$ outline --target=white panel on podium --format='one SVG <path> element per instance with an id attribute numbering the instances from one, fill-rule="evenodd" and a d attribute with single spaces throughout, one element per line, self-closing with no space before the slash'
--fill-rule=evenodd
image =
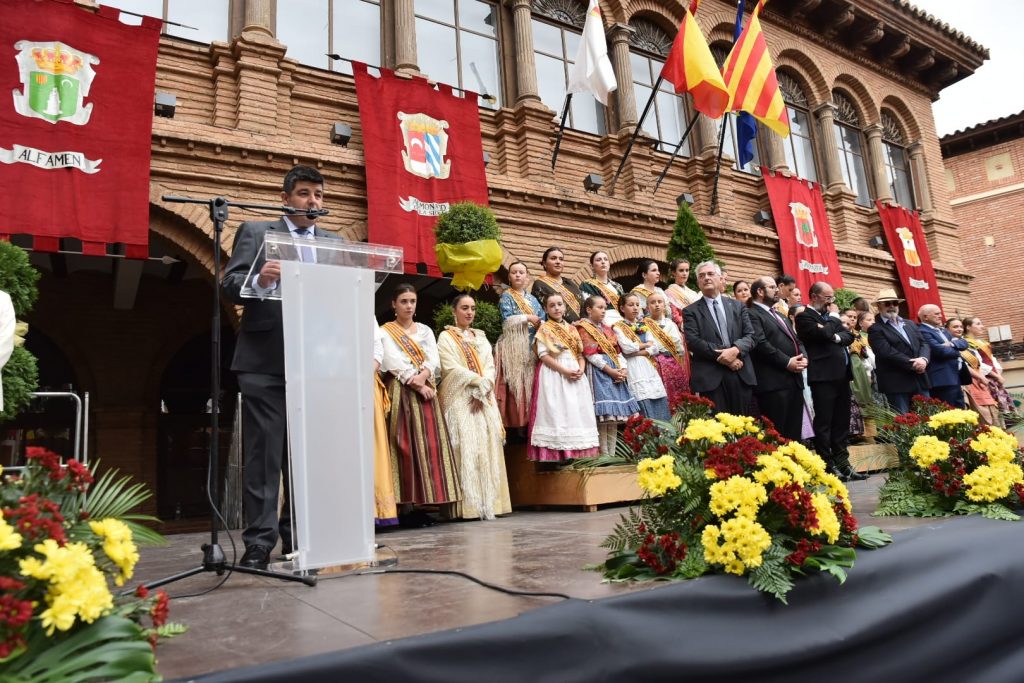
<path id="1" fill-rule="evenodd" d="M 268 234 L 266 250 L 281 259 L 280 292 L 283 310 L 286 387 L 291 463 L 292 503 L 295 515 L 295 543 L 297 554 L 292 567 L 301 571 L 366 562 L 374 558 L 373 493 L 373 409 L 374 403 L 373 356 L 374 292 L 382 275 L 401 269 L 402 249 L 322 238 L 310 240 L 316 262 L 305 262 L 312 250 L 303 242 L 299 249 L 285 236 L 290 252 L 274 242 L 278 237 Z"/>

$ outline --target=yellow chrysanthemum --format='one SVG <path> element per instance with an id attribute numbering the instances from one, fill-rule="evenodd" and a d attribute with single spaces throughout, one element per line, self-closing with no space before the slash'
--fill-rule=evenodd
<path id="1" fill-rule="evenodd" d="M 41 623 L 49 636 L 56 630 L 67 631 L 74 625 L 76 618 L 90 624 L 113 608 L 113 600 L 102 572 L 96 567 L 92 553 L 86 544 L 79 542 L 69 543 L 62 547 L 50 538 L 43 542 L 34 546 L 34 551 L 43 556 L 43 560 L 34 557 L 24 558 L 19 562 L 21 575 L 48 581 L 49 585 L 45 599 L 47 607 L 40 615 Z"/>
<path id="2" fill-rule="evenodd" d="M 23 537 L 15 531 L 14 527 L 11 526 L 4 520 L 2 515 L 0 515 L 0 550 L 14 550 L 20 548 L 23 541 Z"/>
<path id="3" fill-rule="evenodd" d="M 928 422 L 928 426 L 934 430 L 943 426 L 953 426 L 965 424 L 973 425 L 977 425 L 978 421 L 978 414 L 971 410 L 955 409 L 939 412 L 931 417 Z"/>
<path id="4" fill-rule="evenodd" d="M 724 428 L 725 433 L 736 435 L 755 434 L 759 432 L 759 428 L 755 423 L 754 418 L 747 416 L 740 416 L 727 413 L 719 413 L 714 417 Z"/>
<path id="5" fill-rule="evenodd" d="M 916 438 L 910 450 L 910 455 L 923 469 L 939 461 L 948 459 L 950 452 L 950 447 L 948 443 L 930 435 L 924 435 Z"/>
<path id="6" fill-rule="evenodd" d="M 755 479 L 762 484 L 771 483 L 779 487 L 792 482 L 803 485 L 810 481 L 811 475 L 795 460 L 784 452 L 778 449 L 773 453 L 758 456 L 757 463 L 760 469 L 754 474 Z"/>
<path id="7" fill-rule="evenodd" d="M 967 498 L 976 502 L 994 502 L 1009 495 L 1014 484 L 1024 483 L 1024 473 L 1019 465 L 1013 464 L 1000 463 L 991 465 L 983 465 L 964 476 L 963 481 L 967 488 L 966 493 Z"/>
<path id="8" fill-rule="evenodd" d="M 710 510 L 720 517 L 724 517 L 734 511 L 740 516 L 755 517 L 761 505 L 767 501 L 767 491 L 761 483 L 755 482 L 743 476 L 735 475 L 726 480 L 717 482 L 710 486 Z"/>
<path id="9" fill-rule="evenodd" d="M 679 488 L 683 481 L 674 471 L 675 461 L 672 455 L 665 455 L 656 459 L 648 458 L 642 459 L 637 466 L 637 483 L 643 489 L 654 496 L 664 495 L 667 491 Z"/>
<path id="10" fill-rule="evenodd" d="M 702 531 L 702 541 L 705 559 L 708 563 L 720 565 L 729 573 L 741 575 L 747 570 L 759 567 L 763 561 L 763 553 L 771 546 L 771 536 L 760 524 L 748 517 L 738 516 L 723 522 L 721 526 L 709 525 Z"/>
<path id="11" fill-rule="evenodd" d="M 810 450 L 800 443 L 795 441 L 792 441 L 777 448 L 775 453 L 788 456 L 792 458 L 809 474 L 816 479 L 820 481 L 828 471 L 824 461 L 818 454 Z"/>
<path id="12" fill-rule="evenodd" d="M 725 443 L 726 441 L 724 434 L 724 425 L 720 422 L 716 420 L 704 419 L 693 419 L 687 425 L 683 434 L 683 438 L 690 441 L 705 440 L 715 443 Z"/>
<path id="13" fill-rule="evenodd" d="M 89 525 L 93 532 L 103 540 L 103 549 L 108 558 L 120 569 L 120 574 L 114 578 L 116 585 L 121 586 L 132 577 L 134 568 L 139 559 L 137 548 L 133 540 L 131 529 L 122 521 L 112 518 L 108 518 L 98 521 L 91 521 Z"/>
<path id="14" fill-rule="evenodd" d="M 812 494 L 812 503 L 817 515 L 818 524 L 810 530 L 818 534 L 823 534 L 830 544 L 838 540 L 840 532 L 840 523 L 833 507 L 830 499 L 826 494 L 820 493 Z"/>
<path id="15" fill-rule="evenodd" d="M 1014 437 L 994 428 L 988 432 L 981 434 L 970 442 L 970 447 L 973 451 L 981 453 L 987 456 L 989 464 L 1012 464 L 1016 457 L 1017 442 Z"/>

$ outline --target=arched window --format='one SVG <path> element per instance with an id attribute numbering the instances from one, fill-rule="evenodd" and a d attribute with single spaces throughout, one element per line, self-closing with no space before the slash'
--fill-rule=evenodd
<path id="1" fill-rule="evenodd" d="M 560 114 L 562 110 L 570 71 L 579 47 L 587 9 L 586 4 L 577 0 L 534 0 L 532 11 L 532 26 L 538 87 L 541 100 L 546 106 Z M 579 130 L 602 135 L 607 132 L 605 108 L 590 95 L 582 95 L 573 98 L 566 126 Z"/>
<path id="2" fill-rule="evenodd" d="M 500 57 L 498 35 L 499 12 L 496 3 L 482 0 L 415 0 L 416 29 L 419 69 L 434 80 L 497 98 L 495 104 L 481 98 L 481 106 L 498 107 L 501 103 Z"/>
<path id="3" fill-rule="evenodd" d="M 735 114 L 727 113 L 717 122 L 718 135 L 721 136 L 723 122 L 728 128 L 722 144 L 724 154 L 731 156 L 734 160 L 733 168 L 752 174 L 760 174 L 760 155 L 757 138 L 755 136 L 753 149 L 754 155 L 752 160 L 742 167 L 739 165 L 738 150 L 738 140 L 736 135 Z M 725 43 L 718 43 L 710 47 L 717 65 L 721 68 L 728 57 L 731 46 Z"/>
<path id="4" fill-rule="evenodd" d="M 373 65 L 382 65 L 382 34 L 380 0 L 328 0 L 324 2 L 297 2 L 286 6 L 280 2 L 276 14 L 276 36 L 287 48 L 287 56 L 308 65 L 351 74 L 351 64 L 347 61 L 333 61 L 326 56 L 329 52 L 348 59 L 354 59 Z"/>
<path id="5" fill-rule="evenodd" d="M 630 57 L 638 117 L 651 95 L 653 86 L 664 65 L 665 60 L 672 46 L 673 40 L 665 31 L 651 21 L 641 18 L 632 18 L 629 24 L 634 30 L 630 40 Z M 657 149 L 670 152 L 674 150 L 687 126 L 691 115 L 684 98 L 675 94 L 673 85 L 667 81 L 663 81 L 642 127 L 660 141 Z M 683 156 L 689 156 L 691 148 L 688 139 L 678 153 Z"/>
<path id="6" fill-rule="evenodd" d="M 896 202 L 901 206 L 913 209 L 916 204 L 912 178 L 905 140 L 901 127 L 893 115 L 887 111 L 883 111 L 881 115 L 882 135 L 884 154 L 884 161 L 891 193 Z"/>
<path id="7" fill-rule="evenodd" d="M 849 97 L 839 91 L 833 91 L 833 99 L 836 109 L 834 126 L 840 165 L 846 185 L 856 193 L 856 203 L 870 207 L 871 200 L 865 160 L 866 150 L 862 134 L 862 125 L 857 111 Z"/>
<path id="8" fill-rule="evenodd" d="M 783 144 L 787 165 L 794 174 L 802 178 L 813 181 L 818 180 L 812 134 L 811 120 L 808 100 L 802 88 L 796 79 L 784 71 L 777 72 L 779 84 L 788 112 L 790 124 L 790 136 L 783 139 Z"/>

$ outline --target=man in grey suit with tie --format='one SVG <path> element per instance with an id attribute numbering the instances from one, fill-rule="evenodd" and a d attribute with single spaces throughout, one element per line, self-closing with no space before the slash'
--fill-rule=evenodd
<path id="1" fill-rule="evenodd" d="M 242 536 L 246 549 L 240 565 L 265 570 L 272 550 L 280 535 L 283 553 L 292 550 L 287 478 L 287 456 L 288 446 L 285 392 L 284 345 L 281 300 L 270 296 L 280 285 L 280 261 L 265 259 L 264 238 L 268 231 L 289 234 L 297 241 L 324 234 L 314 227 L 323 204 L 324 178 L 315 168 L 297 165 L 285 175 L 281 197 L 284 205 L 299 210 L 274 221 L 243 222 L 237 230 L 231 255 L 221 285 L 229 300 L 244 307 L 232 364 L 243 396 L 244 510 L 246 527 Z M 283 467 L 286 478 L 284 511 L 278 520 L 278 495 Z M 313 248 L 299 246 L 300 259 L 312 260 Z M 259 298 L 242 298 L 241 289 L 250 286 Z"/>
<path id="2" fill-rule="evenodd" d="M 687 346 L 692 356 L 691 373 L 691 388 L 714 403 L 718 411 L 741 415 L 750 414 L 752 387 L 757 383 L 753 365 L 749 354 L 754 345 L 754 332 L 746 309 L 738 300 L 720 295 L 722 276 L 720 267 L 712 260 L 697 265 L 696 276 L 702 297 L 684 309 L 684 330 Z"/>

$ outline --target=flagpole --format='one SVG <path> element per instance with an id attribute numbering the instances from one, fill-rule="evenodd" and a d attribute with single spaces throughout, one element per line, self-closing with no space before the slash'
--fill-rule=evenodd
<path id="1" fill-rule="evenodd" d="M 661 85 L 663 81 L 663 77 L 660 73 L 654 85 L 650 96 L 637 123 L 617 170 L 610 184 L 613 186 L 621 173 L 625 163 L 631 152 L 632 147 L 641 130 L 642 124 L 648 114 Z"/>
<path id="2" fill-rule="evenodd" d="M 676 146 L 670 158 L 663 169 L 657 180 L 653 191 L 656 193 L 667 173 L 673 163 L 685 141 L 686 141 L 691 130 L 695 124 L 700 113 L 698 112 L 692 117 L 679 142 Z"/>
<path id="3" fill-rule="evenodd" d="M 718 187 L 721 168 L 721 163 L 723 154 L 724 138 L 727 131 L 728 116 L 732 113 L 727 111 L 723 118 L 716 163 L 716 169 L 713 184 L 713 189 L 709 213 L 713 215 L 717 212 L 718 196 Z"/>
<path id="4" fill-rule="evenodd" d="M 567 93 L 565 99 L 559 127 L 556 138 L 551 164 L 552 169 L 554 170 L 561 143 L 563 137 L 564 129 L 568 113 L 572 96 L 572 93 Z"/>

